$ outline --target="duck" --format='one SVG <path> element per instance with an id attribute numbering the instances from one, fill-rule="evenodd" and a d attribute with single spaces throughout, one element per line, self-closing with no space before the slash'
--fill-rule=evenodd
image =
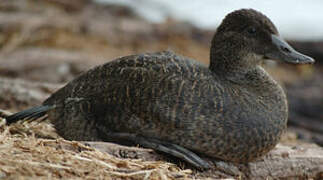
<path id="1" fill-rule="evenodd" d="M 124 56 L 95 67 L 83 73 L 54 93 L 40 105 L 14 114 L 7 117 L 6 121 L 8 125 L 23 120 L 35 120 L 43 117 L 49 119 L 59 135 L 68 140 L 87 141 L 100 141 L 111 142 L 128 145 L 137 145 L 171 155 L 199 169 L 208 169 L 211 165 L 200 155 L 235 163 L 248 163 L 260 158 L 274 148 L 279 141 L 282 134 L 286 129 L 288 116 L 288 109 L 286 96 L 282 88 L 262 67 L 263 62 L 268 59 L 294 64 L 314 64 L 314 59 L 296 51 L 280 36 L 277 29 L 268 17 L 254 9 L 240 9 L 232 12 L 227 15 L 217 29 L 211 42 L 210 53 L 210 64 L 206 66 L 195 60 L 167 51 Z"/>

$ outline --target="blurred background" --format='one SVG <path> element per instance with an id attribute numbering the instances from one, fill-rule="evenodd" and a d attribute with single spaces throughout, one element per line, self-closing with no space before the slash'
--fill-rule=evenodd
<path id="1" fill-rule="evenodd" d="M 288 95 L 290 109 L 289 128 L 282 141 L 286 143 L 313 142 L 323 146 L 323 1 L 319 0 L 298 1 L 294 0 L 251 1 L 233 0 L 215 0 L 194 1 L 172 0 L 12 0 L 0 0 L 0 109 L 15 111 L 38 104 L 56 90 L 82 72 L 96 65 L 112 60 L 117 57 L 131 54 L 155 51 L 170 50 L 182 55 L 194 58 L 206 64 L 209 64 L 209 52 L 210 42 L 216 28 L 227 13 L 242 8 L 253 8 L 262 12 L 272 20 L 284 38 L 288 40 L 295 49 L 316 59 L 315 65 L 297 65 L 279 64 L 272 62 L 266 63 L 265 67 L 284 88 Z"/>

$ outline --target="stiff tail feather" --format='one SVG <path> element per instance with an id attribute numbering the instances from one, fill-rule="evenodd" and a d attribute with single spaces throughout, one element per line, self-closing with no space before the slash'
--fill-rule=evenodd
<path id="1" fill-rule="evenodd" d="M 49 110 L 53 109 L 53 106 L 47 105 L 43 105 L 35 107 L 29 109 L 18 112 L 9 116 L 5 118 L 8 125 L 9 125 L 16 122 L 20 120 L 30 120 L 37 119 L 46 115 L 46 114 Z"/>

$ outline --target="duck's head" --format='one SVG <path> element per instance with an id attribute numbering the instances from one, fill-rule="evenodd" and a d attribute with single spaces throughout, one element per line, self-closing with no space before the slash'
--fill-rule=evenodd
<path id="1" fill-rule="evenodd" d="M 211 61 L 210 68 L 216 70 L 223 69 L 227 71 L 234 70 L 234 69 L 238 70 L 242 68 L 246 69 L 257 65 L 265 59 L 279 60 L 290 63 L 297 64 L 301 64 L 314 63 L 314 59 L 298 52 L 291 47 L 287 42 L 282 39 L 273 23 L 264 15 L 259 12 L 252 9 L 242 9 L 233 12 L 227 15 L 222 22 L 212 40 L 211 55 Z"/>

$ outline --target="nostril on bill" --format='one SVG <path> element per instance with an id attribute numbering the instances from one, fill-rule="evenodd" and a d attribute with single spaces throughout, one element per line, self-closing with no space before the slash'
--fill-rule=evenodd
<path id="1" fill-rule="evenodd" d="M 281 46 L 280 47 L 283 52 L 290 53 L 291 52 L 287 47 Z"/>

